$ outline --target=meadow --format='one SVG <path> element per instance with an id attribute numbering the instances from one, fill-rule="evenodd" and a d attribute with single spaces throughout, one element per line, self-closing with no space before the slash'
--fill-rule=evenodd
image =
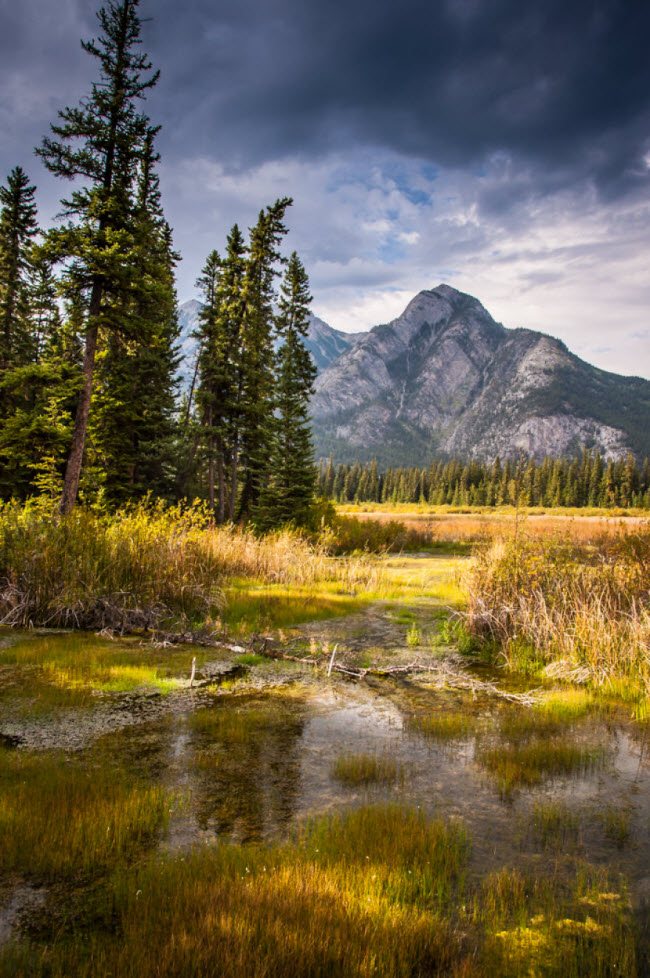
<path id="1" fill-rule="evenodd" d="M 630 616 L 646 607 L 646 527 L 627 521 L 565 535 L 528 533 L 530 517 L 491 515 L 490 530 L 471 557 L 466 553 L 476 514 L 454 515 L 459 536 L 411 553 L 391 553 L 382 528 L 342 526 L 339 541 L 281 533 L 269 538 L 211 525 L 203 512 L 133 511 L 116 520 L 81 512 L 68 523 L 51 525 L 42 514 L 6 508 L 0 518 L 4 626 L 0 637 L 0 976 L 196 976 L 219 975 L 297 976 L 640 976 L 647 973 L 649 926 L 645 887 L 650 865 L 650 786 L 642 645 L 628 646 Z M 560 593 L 594 602 L 606 605 L 616 638 L 595 654 L 560 600 Z M 540 602 L 558 629 L 561 622 L 575 644 L 537 641 L 522 631 L 528 600 Z M 336 644 L 336 663 L 372 669 L 362 680 L 327 670 Z M 292 657 L 270 659 L 261 650 L 262 636 Z M 52 625 L 93 624 L 91 629 L 55 630 Z M 94 551 L 85 555 L 82 538 L 92 531 Z"/>

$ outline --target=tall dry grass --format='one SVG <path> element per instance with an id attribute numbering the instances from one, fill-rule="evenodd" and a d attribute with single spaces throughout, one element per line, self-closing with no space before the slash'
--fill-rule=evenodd
<path id="1" fill-rule="evenodd" d="M 339 582 L 342 590 L 373 589 L 378 586 L 380 571 L 369 558 L 361 556 L 344 561 L 331 557 L 325 545 L 312 543 L 289 529 L 262 538 L 243 528 L 214 526 L 203 506 L 173 507 L 146 503 L 109 515 L 79 507 L 62 519 L 40 505 L 0 504 L 0 623 L 19 626 L 42 625 L 58 627 L 132 629 L 202 623 L 215 617 L 223 606 L 223 587 L 234 579 L 243 578 L 304 586 L 326 580 Z"/>
<path id="2" fill-rule="evenodd" d="M 619 687 L 635 695 L 650 696 L 650 523 L 643 523 L 596 546 L 579 544 L 558 536 L 534 539 L 527 535 L 497 541 L 478 549 L 464 580 L 469 597 L 467 624 L 471 635 L 496 640 L 508 665 L 544 668 L 545 674 L 601 686 Z"/>
<path id="3" fill-rule="evenodd" d="M 447 547 L 463 547 L 514 535 L 524 528 L 527 535 L 534 538 L 548 538 L 559 534 L 577 544 L 599 546 L 603 541 L 611 540 L 637 527 L 641 520 L 635 516 L 623 518 L 601 512 L 547 513 L 517 511 L 513 508 L 483 512 L 411 511 L 401 508 L 397 510 L 340 512 L 338 518 L 345 532 L 346 523 L 362 527 L 347 534 L 350 538 L 363 536 L 364 528 L 367 535 L 379 539 L 385 537 L 388 543 L 396 541 L 392 549 L 414 549 L 418 546 Z"/>

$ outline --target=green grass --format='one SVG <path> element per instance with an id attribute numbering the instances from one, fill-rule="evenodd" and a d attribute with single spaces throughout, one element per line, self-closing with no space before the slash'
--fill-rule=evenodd
<path id="1" fill-rule="evenodd" d="M 17 873 L 29 877 L 54 880 L 73 879 L 110 870 L 128 858 L 139 848 L 157 839 L 168 818 L 170 799 L 162 788 L 136 782 L 108 758 L 95 756 L 93 762 L 70 763 L 63 755 L 35 754 L 0 748 L 0 874 Z"/>
<path id="2" fill-rule="evenodd" d="M 479 728 L 475 717 L 465 712 L 437 712 L 428 714 L 419 714 L 409 717 L 406 726 L 407 730 L 421 735 L 428 739 L 444 741 L 467 738 L 473 735 Z"/>
<path id="3" fill-rule="evenodd" d="M 347 787 L 360 787 L 375 784 L 392 785 L 396 784 L 403 785 L 405 780 L 405 773 L 404 766 L 397 763 L 395 759 L 384 755 L 360 753 L 347 753 L 339 756 L 332 764 L 330 768 L 330 776 Z"/>
<path id="4" fill-rule="evenodd" d="M 254 666 L 266 663 L 269 661 L 265 656 L 254 653 L 245 653 L 235 657 L 234 662 L 243 665 L 250 666 Z"/>
<path id="5" fill-rule="evenodd" d="M 531 826 L 534 834 L 539 840 L 544 848 L 564 849 L 568 847 L 575 847 L 579 837 L 580 823 L 578 815 L 574 812 L 562 801 L 548 801 L 536 802 L 531 817 Z"/>
<path id="6" fill-rule="evenodd" d="M 476 755 L 476 760 L 497 782 L 502 797 L 508 797 L 515 788 L 527 787 L 539 784 L 552 778 L 583 774 L 601 765 L 604 761 L 604 750 L 599 747 L 584 747 L 561 740 L 534 740 L 527 742 L 480 749 Z"/>

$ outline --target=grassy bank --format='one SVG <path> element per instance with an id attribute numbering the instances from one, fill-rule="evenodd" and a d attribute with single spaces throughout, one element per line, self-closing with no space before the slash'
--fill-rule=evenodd
<path id="1" fill-rule="evenodd" d="M 302 591 L 297 600 L 302 601 L 316 585 L 330 583 L 337 592 L 377 591 L 380 579 L 379 567 L 364 556 L 337 561 L 326 542 L 312 542 L 289 530 L 262 537 L 242 528 L 213 526 L 204 508 L 166 508 L 161 505 L 143 505 L 107 516 L 80 507 L 61 520 L 40 506 L 6 504 L 0 507 L 0 623 L 18 626 L 45 626 L 126 631 L 159 626 L 169 628 L 209 624 L 222 618 L 226 604 L 224 591 L 229 588 L 231 602 L 252 583 L 272 588 L 287 587 Z M 336 598 L 331 596 L 329 614 L 338 611 Z M 225 624 L 234 624 L 233 613 Z M 317 618 L 319 609 L 310 609 Z"/>
<path id="2" fill-rule="evenodd" d="M 494 652 L 514 668 L 605 688 L 642 701 L 650 695 L 650 524 L 643 523 L 614 538 L 601 540 L 598 545 L 577 543 L 559 536 L 535 539 L 523 534 L 480 547 L 465 580 L 469 601 L 467 624 L 470 634 L 485 643 L 492 641 Z"/>
<path id="3" fill-rule="evenodd" d="M 221 976 L 356 976 L 479 978 L 540 974 L 570 978 L 636 974 L 634 935 L 626 892 L 615 878 L 577 862 L 570 873 L 533 878 L 508 868 L 470 884 L 465 876 L 471 842 L 461 824 L 427 817 L 413 809 L 381 805 L 361 808 L 344 815 L 321 816 L 303 825 L 286 845 L 210 846 L 180 856 L 148 860 L 136 868 L 116 872 L 77 912 L 77 923 L 93 921 L 93 928 L 79 941 L 73 927 L 59 923 L 56 934 L 0 948 L 0 975 L 67 976 L 195 976 L 213 974 L 216 964 Z"/>

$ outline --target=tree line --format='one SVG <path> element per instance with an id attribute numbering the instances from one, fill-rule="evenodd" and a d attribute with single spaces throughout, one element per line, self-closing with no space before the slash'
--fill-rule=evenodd
<path id="1" fill-rule="evenodd" d="M 48 170 L 70 184 L 61 224 L 45 231 L 38 227 L 36 189 L 21 166 L 14 167 L 0 193 L 0 496 L 23 499 L 38 492 L 59 499 L 59 512 L 68 513 L 79 498 L 115 508 L 148 494 L 168 499 L 204 497 L 218 519 L 256 520 L 261 527 L 309 521 L 313 505 L 315 470 L 307 410 L 315 372 L 304 346 L 310 298 L 307 274 L 297 255 L 283 256 L 280 249 L 289 197 L 263 209 L 246 242 L 237 225 L 231 230 L 223 257 L 212 251 L 198 281 L 204 300 L 199 326 L 197 367 L 190 394 L 179 400 L 179 328 L 174 274 L 179 257 L 162 207 L 158 173 L 157 128 L 142 109 L 142 101 L 160 76 L 141 49 L 139 0 L 111 0 L 98 11 L 99 37 L 81 44 L 97 66 L 97 80 L 77 106 L 64 108 L 36 152 Z"/>
<path id="2" fill-rule="evenodd" d="M 647 458 L 640 467 L 632 455 L 616 460 L 603 458 L 598 451 L 584 450 L 573 458 L 557 459 L 546 457 L 540 461 L 522 456 L 502 462 L 498 457 L 491 463 L 474 460 L 467 462 L 457 459 L 433 461 L 428 467 L 390 468 L 380 473 L 376 461 L 363 465 L 359 463 L 335 466 L 332 459 L 320 463 L 317 484 L 320 495 L 340 503 L 385 502 L 390 503 L 422 503 L 431 505 L 482 506 L 515 505 L 553 507 L 631 507 L 650 508 L 650 463 Z"/>

